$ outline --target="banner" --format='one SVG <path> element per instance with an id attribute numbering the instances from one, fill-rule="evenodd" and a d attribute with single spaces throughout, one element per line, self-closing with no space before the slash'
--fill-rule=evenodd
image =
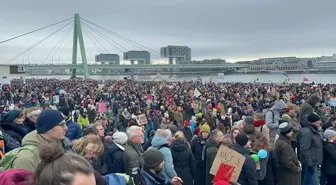
<path id="1" fill-rule="evenodd" d="M 194 93 L 194 97 L 199 98 L 197 97 L 201 96 L 201 94 L 197 88 L 195 88 Z"/>
<path id="2" fill-rule="evenodd" d="M 223 145 L 221 145 L 218 151 L 214 161 L 210 170 L 210 174 L 211 174 L 215 176 L 216 175 L 219 168 L 222 163 L 228 165 L 233 166 L 234 168 L 234 172 L 233 172 L 231 177 L 231 181 L 236 182 L 237 182 L 238 179 L 242 169 L 242 167 L 246 159 L 246 157 L 235 151 Z"/>

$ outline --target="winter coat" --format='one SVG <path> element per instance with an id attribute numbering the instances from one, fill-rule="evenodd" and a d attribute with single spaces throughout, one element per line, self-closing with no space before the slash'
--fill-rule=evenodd
<path id="1" fill-rule="evenodd" d="M 2 123 L 0 126 L 4 131 L 6 133 L 12 137 L 14 139 L 21 144 L 24 137 L 24 136 L 28 134 L 28 130 L 27 129 L 23 124 L 7 123 Z"/>
<path id="2" fill-rule="evenodd" d="M 113 143 L 111 144 L 106 146 L 107 148 L 106 154 L 107 166 L 107 174 L 114 173 L 125 173 L 125 170 L 123 161 L 124 147 L 115 143 Z"/>
<path id="3" fill-rule="evenodd" d="M 335 172 L 336 166 L 336 144 L 325 141 L 324 144 L 324 159 L 322 167 L 322 170 L 325 175 L 336 175 L 336 170 Z"/>
<path id="4" fill-rule="evenodd" d="M 29 133 L 36 129 L 35 123 L 30 120 L 28 119 L 30 118 L 26 118 L 23 124 L 24 124 L 25 127 L 28 132 Z"/>
<path id="5" fill-rule="evenodd" d="M 82 128 L 87 125 L 89 124 L 89 119 L 87 115 L 85 118 L 81 115 L 79 113 L 77 121 L 81 128 Z"/>
<path id="6" fill-rule="evenodd" d="M 203 151 L 207 138 L 206 139 L 202 139 L 201 135 L 197 136 L 193 139 L 192 140 L 191 148 L 196 162 L 196 173 L 194 181 L 195 185 L 204 185 L 205 183 L 205 168 L 206 166 L 204 158 L 205 152 L 206 151 Z"/>
<path id="7" fill-rule="evenodd" d="M 142 170 L 141 171 L 141 172 L 146 182 L 146 185 L 171 185 L 170 181 L 166 181 L 165 178 L 165 177 L 162 171 L 156 174 L 154 174 L 150 171 L 148 169 L 144 169 Z"/>
<path id="8" fill-rule="evenodd" d="M 253 124 L 253 125 L 255 128 L 255 130 L 261 132 L 263 136 L 267 138 L 267 141 L 269 141 L 270 131 L 268 127 L 266 125 L 266 121 L 264 120 L 255 120 Z"/>
<path id="9" fill-rule="evenodd" d="M 183 127 L 181 131 L 182 131 L 186 139 L 189 143 L 191 143 L 192 135 L 192 133 L 190 127 Z"/>
<path id="10" fill-rule="evenodd" d="M 206 141 L 205 148 L 205 152 L 206 170 L 206 185 L 212 185 L 212 181 L 214 177 L 212 174 L 209 174 L 210 170 L 215 158 L 220 145 L 220 143 L 219 143 L 212 138 L 210 138 Z"/>
<path id="11" fill-rule="evenodd" d="M 258 180 L 258 185 L 278 185 L 279 183 L 279 167 L 278 162 L 275 157 L 275 155 L 273 151 L 270 151 L 268 157 L 266 169 L 266 174 L 263 180 Z"/>
<path id="12" fill-rule="evenodd" d="M 132 176 L 132 171 L 139 171 L 143 168 L 144 164 L 143 157 L 142 159 L 143 151 L 142 147 L 143 146 L 132 143 L 129 139 L 126 144 L 123 156 L 123 160 L 126 174 Z"/>
<path id="13" fill-rule="evenodd" d="M 300 159 L 301 163 L 305 166 L 317 166 L 322 164 L 323 158 L 323 144 L 320 133 L 319 134 L 318 128 L 310 124 L 305 126 L 301 129 L 299 133 L 300 153 Z"/>
<path id="14" fill-rule="evenodd" d="M 31 132 L 24 137 L 22 141 L 22 146 L 28 145 L 32 145 L 36 147 L 37 148 L 33 151 L 29 150 L 22 150 L 17 154 L 16 158 L 13 162 L 13 168 L 19 168 L 27 170 L 33 172 L 36 170 L 38 165 L 41 161 L 39 157 L 38 151 L 37 147 L 43 144 L 49 143 L 50 142 L 45 139 L 35 130 L 36 131 Z M 69 151 L 71 148 L 71 143 L 68 138 L 65 138 L 61 143 L 65 151 Z"/>
<path id="15" fill-rule="evenodd" d="M 278 162 L 279 163 L 280 185 L 301 185 L 301 167 L 295 152 L 292 147 L 291 144 L 290 140 L 286 136 L 280 135 L 278 139 L 275 144 L 275 155 Z"/>
<path id="16" fill-rule="evenodd" d="M 151 147 L 148 149 L 153 148 L 158 149 L 164 156 L 164 171 L 165 177 L 167 181 L 170 181 L 172 178 L 177 176 L 177 173 L 175 172 L 172 155 L 171 150 L 169 149 L 167 141 L 165 137 L 157 134 L 153 137 L 152 143 L 152 147 Z"/>
<path id="17" fill-rule="evenodd" d="M 300 106 L 299 113 L 299 121 L 301 126 L 303 127 L 303 125 L 308 125 L 310 124 L 308 120 L 308 116 L 309 114 L 314 112 L 314 108 L 315 106 L 320 100 L 318 96 L 314 94 L 307 98 L 307 100 Z"/>
<path id="18" fill-rule="evenodd" d="M 193 182 L 195 175 L 196 166 L 194 157 L 188 143 L 186 141 L 182 140 L 176 140 L 172 143 L 171 148 L 171 150 L 173 159 L 174 167 L 178 177 L 180 177 L 183 181 L 183 185 L 193 185 Z"/>
<path id="19" fill-rule="evenodd" d="M 238 183 L 241 185 L 258 185 L 258 183 L 256 177 L 256 164 L 254 160 L 250 157 L 249 151 L 242 146 L 236 144 L 232 149 L 246 157 L 245 161 L 242 168 L 241 172 L 238 179 Z"/>
<path id="20" fill-rule="evenodd" d="M 66 123 L 66 124 L 68 128 L 67 132 L 66 133 L 66 137 L 70 139 L 72 141 L 76 139 L 79 139 L 82 135 L 82 131 L 78 123 L 75 122 L 71 120 L 67 120 Z"/>
<path id="21" fill-rule="evenodd" d="M 275 140 L 276 134 L 279 134 L 279 123 L 278 123 L 281 117 L 280 112 L 287 107 L 286 103 L 282 100 L 278 100 L 280 101 L 276 101 L 274 105 L 266 112 L 265 116 L 266 124 L 270 130 L 270 146 L 273 147 L 274 147 Z"/>

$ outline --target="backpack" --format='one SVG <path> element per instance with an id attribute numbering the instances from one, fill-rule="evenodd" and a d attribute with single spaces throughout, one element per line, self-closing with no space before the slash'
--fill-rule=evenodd
<path id="1" fill-rule="evenodd" d="M 128 176 L 129 175 L 116 173 L 114 174 L 109 174 L 103 177 L 107 181 L 108 185 L 133 185 L 133 179 Z"/>
<path id="2" fill-rule="evenodd" d="M 0 163 L 1 169 L 1 170 L 5 170 L 13 168 L 13 163 L 20 151 L 25 150 L 29 150 L 33 153 L 36 148 L 36 146 L 32 145 L 25 145 L 25 146 L 18 148 L 15 149 L 5 154 L 5 155 L 1 161 Z"/>
<path id="3" fill-rule="evenodd" d="M 273 124 L 275 122 L 274 117 L 274 111 L 272 109 L 268 109 L 265 113 L 265 119 L 266 121 L 266 116 L 267 112 L 271 111 L 272 113 L 272 118 Z"/>

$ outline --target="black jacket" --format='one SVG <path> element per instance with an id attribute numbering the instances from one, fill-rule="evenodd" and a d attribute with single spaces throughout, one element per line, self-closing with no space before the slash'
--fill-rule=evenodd
<path id="1" fill-rule="evenodd" d="M 270 151 L 269 154 L 267 163 L 267 167 L 266 169 L 267 171 L 265 176 L 263 180 L 259 180 L 258 183 L 258 185 L 278 185 L 279 183 L 279 169 L 278 162 L 276 159 L 275 155 L 273 151 Z"/>
<path id="2" fill-rule="evenodd" d="M 2 123 L 0 126 L 4 131 L 6 133 L 21 144 L 23 137 L 29 133 L 27 129 L 23 124 L 7 123 Z"/>
<path id="3" fill-rule="evenodd" d="M 314 94 L 307 98 L 307 100 L 300 106 L 299 113 L 299 120 L 302 127 L 305 125 L 310 124 L 308 120 L 308 116 L 309 114 L 314 112 L 314 108 L 316 104 L 320 101 L 319 97 L 316 95 Z"/>
<path id="4" fill-rule="evenodd" d="M 327 175 L 336 175 L 336 144 L 324 141 L 324 159 L 322 167 L 322 171 Z"/>
<path id="5" fill-rule="evenodd" d="M 106 159 L 107 170 L 107 174 L 114 173 L 125 173 L 125 170 L 123 160 L 123 153 L 125 152 L 114 143 L 111 144 L 107 144 Z"/>
<path id="6" fill-rule="evenodd" d="M 300 148 L 300 158 L 302 165 L 307 166 L 317 166 L 322 164 L 323 158 L 323 144 L 321 136 L 317 128 L 310 124 L 308 125 L 304 125 L 304 127 L 300 130 L 298 140 L 299 138 Z"/>
<path id="7" fill-rule="evenodd" d="M 212 138 L 209 138 L 206 142 L 205 147 L 205 151 L 206 169 L 206 184 L 208 185 L 212 185 L 212 181 L 214 177 L 213 175 L 209 174 L 210 170 L 217 153 L 218 149 L 220 145 L 220 143 L 219 143 Z"/>
<path id="8" fill-rule="evenodd" d="M 177 174 L 183 181 L 183 185 L 193 185 L 193 179 L 194 181 L 196 167 L 195 160 L 188 143 L 186 141 L 182 140 L 176 140 L 172 143 L 171 148 L 172 155 L 174 167 Z"/>
<path id="9" fill-rule="evenodd" d="M 186 139 L 189 143 L 191 143 L 192 135 L 190 127 L 184 127 L 183 126 L 182 131 Z"/>
<path id="10" fill-rule="evenodd" d="M 242 170 L 238 179 L 238 183 L 242 185 L 258 185 L 258 182 L 256 178 L 256 164 L 254 160 L 250 157 L 250 155 L 249 151 L 242 146 L 236 144 L 232 149 L 243 155 L 247 158 L 246 159 L 243 165 Z"/>

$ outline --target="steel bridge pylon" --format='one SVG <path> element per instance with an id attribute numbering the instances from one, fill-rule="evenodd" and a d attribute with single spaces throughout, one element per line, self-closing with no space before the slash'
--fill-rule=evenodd
<path id="1" fill-rule="evenodd" d="M 81 55 L 82 62 L 82 66 L 84 70 L 84 78 L 88 78 L 89 77 L 89 73 L 86 55 L 85 49 L 83 36 L 82 31 L 80 18 L 79 14 L 75 14 L 74 17 L 74 24 L 73 43 L 72 62 L 72 64 L 77 64 L 77 45 L 79 44 Z M 76 76 L 76 69 L 72 69 L 72 76 L 70 77 L 75 78 Z"/>

